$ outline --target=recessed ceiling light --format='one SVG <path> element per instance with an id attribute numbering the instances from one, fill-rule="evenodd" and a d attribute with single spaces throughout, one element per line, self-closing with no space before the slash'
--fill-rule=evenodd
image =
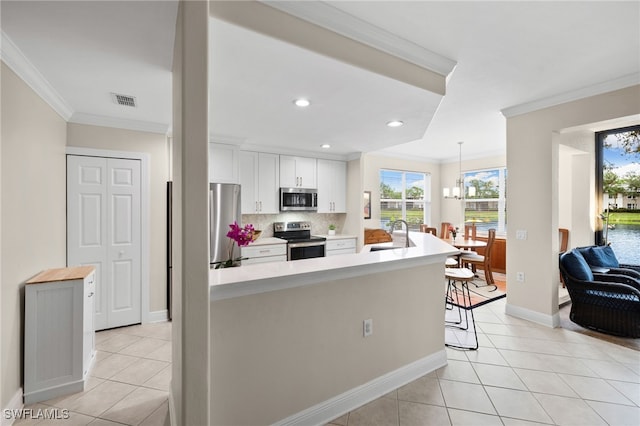
<path id="1" fill-rule="evenodd" d="M 399 127 L 404 125 L 404 121 L 394 120 L 386 123 L 387 126 L 390 127 Z"/>
<path id="2" fill-rule="evenodd" d="M 294 104 L 299 107 L 306 107 L 310 105 L 310 101 L 307 99 L 302 98 L 294 100 Z"/>
<path id="3" fill-rule="evenodd" d="M 322 143 L 321 148 L 326 149 L 332 148 L 331 147 L 331 145 L 329 144 L 323 144 Z"/>

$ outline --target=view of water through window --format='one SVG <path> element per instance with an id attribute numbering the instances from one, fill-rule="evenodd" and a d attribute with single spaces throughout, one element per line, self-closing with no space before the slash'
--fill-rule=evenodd
<path id="1" fill-rule="evenodd" d="M 604 209 L 603 242 L 610 244 L 621 263 L 640 265 L 640 127 L 618 132 L 612 132 L 606 135 L 602 142 L 603 175 L 602 184 L 602 205 Z"/>

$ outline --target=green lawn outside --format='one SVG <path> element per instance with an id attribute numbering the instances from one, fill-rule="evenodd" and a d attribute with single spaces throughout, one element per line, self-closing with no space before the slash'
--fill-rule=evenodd
<path id="1" fill-rule="evenodd" d="M 611 212 L 609 215 L 609 223 L 613 224 L 640 225 L 640 212 Z"/>

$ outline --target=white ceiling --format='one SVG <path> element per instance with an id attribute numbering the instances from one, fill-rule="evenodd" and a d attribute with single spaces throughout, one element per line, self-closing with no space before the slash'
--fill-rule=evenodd
<path id="1" fill-rule="evenodd" d="M 227 23 L 212 21 L 212 132 L 224 139 L 251 145 L 318 151 L 320 143 L 332 143 L 331 153 L 342 154 L 382 149 L 391 155 L 405 155 L 445 161 L 457 158 L 459 141 L 463 139 L 465 158 L 505 153 L 505 119 L 500 110 L 525 104 L 546 105 L 555 100 L 567 100 L 599 90 L 640 83 L 640 1 L 617 2 L 507 2 L 360 1 L 329 3 L 337 10 L 458 63 L 449 76 L 446 95 L 442 99 L 430 93 L 251 32 Z M 17 48 L 49 84 L 49 91 L 59 94 L 61 108 L 72 122 L 127 124 L 130 128 L 168 129 L 171 117 L 171 66 L 177 2 L 173 1 L 106 1 L 40 2 L 3 0 L 1 4 L 2 31 L 6 37 L 2 46 L 3 60 L 11 64 Z M 112 102 L 110 92 L 136 96 L 138 108 L 121 107 Z M 299 111 L 291 105 L 295 96 L 309 96 L 313 106 Z M 388 119 L 402 119 L 407 125 L 394 131 L 383 126 Z"/>

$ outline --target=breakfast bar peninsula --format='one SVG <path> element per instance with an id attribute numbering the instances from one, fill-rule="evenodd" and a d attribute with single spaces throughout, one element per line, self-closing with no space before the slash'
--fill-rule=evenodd
<path id="1" fill-rule="evenodd" d="M 444 337 L 444 265 L 446 257 L 458 253 L 457 249 L 430 234 L 409 232 L 411 246 L 374 251 L 368 245 L 359 253 L 330 257 L 250 265 L 237 268 L 210 270 L 211 420 L 213 424 L 322 424 L 446 364 Z"/>

